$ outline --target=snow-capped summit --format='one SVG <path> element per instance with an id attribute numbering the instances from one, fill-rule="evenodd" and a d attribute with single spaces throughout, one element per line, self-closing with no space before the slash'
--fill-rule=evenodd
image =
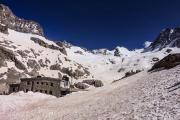
<path id="1" fill-rule="evenodd" d="M 119 47 L 119 46 L 115 48 L 114 52 L 114 56 L 117 56 L 122 57 L 120 56 L 124 55 L 128 56 L 130 53 L 130 52 L 127 48 L 123 47 Z"/>
<path id="2" fill-rule="evenodd" d="M 155 40 L 156 41 L 152 42 L 150 46 L 145 49 L 145 51 L 161 50 L 162 49 L 168 47 L 175 47 L 180 48 L 180 27 L 177 27 L 173 29 L 169 28 L 164 29 Z"/>
<path id="3" fill-rule="evenodd" d="M 92 53 L 97 54 L 108 55 L 112 54 L 112 51 L 109 50 L 105 48 L 100 49 L 92 50 Z"/>
<path id="4" fill-rule="evenodd" d="M 29 33 L 36 34 L 42 36 L 43 36 L 43 30 L 41 26 L 37 23 L 33 21 L 27 20 L 26 20 L 19 18 L 13 14 L 13 12 L 9 9 L 10 8 L 2 4 L 0 4 L 0 23 L 4 24 L 5 25 L 9 28 L 19 32 Z"/>
<path id="5" fill-rule="evenodd" d="M 151 44 L 153 42 L 147 41 L 144 43 L 144 48 L 148 48 Z"/>

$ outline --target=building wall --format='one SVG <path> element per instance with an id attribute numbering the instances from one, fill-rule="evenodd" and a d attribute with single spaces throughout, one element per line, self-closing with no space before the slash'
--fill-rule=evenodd
<path id="1" fill-rule="evenodd" d="M 28 92 L 29 91 L 33 91 L 31 90 L 32 88 L 32 81 L 27 81 L 29 80 L 25 81 L 21 81 L 20 86 L 20 91 Z"/>
<path id="2" fill-rule="evenodd" d="M 0 95 L 8 94 L 9 90 L 9 85 L 8 85 L 5 83 L 0 83 Z"/>
<path id="3" fill-rule="evenodd" d="M 25 92 L 31 91 L 35 92 L 39 92 L 52 95 L 59 97 L 61 96 L 60 85 L 60 81 L 44 80 L 23 80 L 22 82 L 21 80 L 20 86 L 20 90 L 24 91 Z"/>
<path id="4" fill-rule="evenodd" d="M 20 84 L 10 84 L 9 87 L 9 94 L 13 93 L 14 92 L 19 92 L 19 90 Z"/>
<path id="5" fill-rule="evenodd" d="M 61 95 L 60 92 L 61 94 L 60 89 L 60 82 L 56 81 L 52 81 L 44 80 L 42 81 L 34 81 L 34 85 L 33 90 L 35 92 L 39 92 L 48 94 L 57 96 L 58 97 L 62 96 Z"/>

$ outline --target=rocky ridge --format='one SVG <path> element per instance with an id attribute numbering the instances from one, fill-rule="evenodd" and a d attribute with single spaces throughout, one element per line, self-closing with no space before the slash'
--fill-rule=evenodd
<path id="1" fill-rule="evenodd" d="M 29 20 L 22 19 L 14 15 L 12 11 L 9 9 L 10 8 L 2 4 L 0 4 L 0 23 L 5 25 L 9 28 L 19 32 L 28 33 L 36 34 L 42 36 L 44 35 L 42 27 L 37 23 L 33 21 Z"/>
<path id="2" fill-rule="evenodd" d="M 155 41 L 151 43 L 149 47 L 146 49 L 144 50 L 146 51 L 161 50 L 164 48 L 169 47 L 175 47 L 180 48 L 180 27 L 177 27 L 173 29 L 171 28 L 167 28 L 162 31 L 155 40 Z"/>

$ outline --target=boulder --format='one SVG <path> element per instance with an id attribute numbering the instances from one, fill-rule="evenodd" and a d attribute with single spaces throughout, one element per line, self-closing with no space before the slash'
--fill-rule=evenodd
<path id="1" fill-rule="evenodd" d="M 102 87 L 103 86 L 103 82 L 100 80 L 95 80 L 94 82 L 94 86 L 97 87 Z"/>
<path id="2" fill-rule="evenodd" d="M 171 49 L 167 49 L 166 52 L 169 53 L 173 50 Z"/>
<path id="3" fill-rule="evenodd" d="M 81 82 L 77 82 L 79 83 L 76 83 L 73 85 L 77 88 L 81 89 L 85 89 L 89 88 L 89 86 Z"/>
<path id="4" fill-rule="evenodd" d="M 91 85 L 97 87 L 102 87 L 103 86 L 103 82 L 100 80 L 95 80 L 91 79 L 93 80 L 83 80 L 82 83 L 87 83 L 85 84 Z"/>
<path id="5" fill-rule="evenodd" d="M 180 53 L 175 53 L 177 54 L 169 54 L 169 55 L 165 57 L 161 60 L 154 64 L 150 70 L 149 71 L 157 70 L 164 69 L 169 69 L 176 66 L 180 64 Z"/>
<path id="6" fill-rule="evenodd" d="M 152 61 L 156 62 L 160 60 L 158 59 L 160 58 L 154 57 L 153 56 Z"/>
<path id="7" fill-rule="evenodd" d="M 131 71 L 126 72 L 124 76 L 125 77 L 120 78 L 123 79 L 130 76 L 134 75 L 140 72 L 141 72 L 141 70 L 137 70 L 135 71 L 131 70 Z"/>
<path id="8" fill-rule="evenodd" d="M 87 84 L 90 85 L 94 85 L 96 83 L 94 81 L 96 80 L 83 80 L 82 82 Z"/>

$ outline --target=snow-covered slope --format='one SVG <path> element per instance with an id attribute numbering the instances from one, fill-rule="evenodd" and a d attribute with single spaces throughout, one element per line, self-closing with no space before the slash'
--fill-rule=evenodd
<path id="1" fill-rule="evenodd" d="M 89 68 L 90 73 L 94 76 L 95 79 L 99 79 L 106 83 L 109 83 L 115 80 L 119 79 L 124 76 L 126 72 L 140 70 L 146 70 L 151 68 L 152 66 L 156 61 L 153 59 L 161 59 L 171 53 L 176 53 L 180 52 L 180 48 L 168 48 L 168 47 L 160 51 L 154 51 L 144 52 L 143 53 L 144 49 L 139 49 L 131 51 L 123 47 L 117 47 L 113 50 L 112 51 L 105 49 L 95 50 L 91 52 L 83 49 L 77 46 L 72 46 L 68 48 L 66 48 L 66 50 L 69 57 L 69 58 L 79 63 L 88 68 Z M 170 53 L 166 50 L 168 50 L 171 49 Z"/>
<path id="2" fill-rule="evenodd" d="M 1 119 L 6 120 L 22 120 L 20 119 L 27 120 L 84 120 L 128 120 L 132 119 L 143 120 L 179 120 L 180 116 L 180 106 L 179 102 L 180 98 L 180 89 L 179 85 L 180 81 L 180 65 L 172 69 L 160 71 L 161 72 L 148 73 L 145 71 L 137 74 L 101 88 L 95 89 L 90 90 L 90 91 L 74 93 L 62 98 L 54 98 L 54 97 L 38 93 L 34 93 L 34 94 L 30 92 L 26 93 L 19 92 L 8 96 L 1 96 L 0 99 L 0 115 Z"/>
<path id="3" fill-rule="evenodd" d="M 8 29 L 8 34 L 0 33 L 0 69 L 1 69 L 0 74 L 0 80 L 4 79 L 9 81 L 10 82 L 16 82 L 18 81 L 20 77 L 30 77 L 39 75 L 52 77 L 56 78 L 60 77 L 64 74 L 66 74 L 76 79 L 81 78 L 85 78 L 90 75 L 87 68 L 84 67 L 80 64 L 75 61 L 72 61 L 66 54 L 65 48 L 59 46 L 55 43 L 46 39 L 46 38 L 36 35 L 29 34 L 25 33 L 20 33 L 10 29 Z"/>

